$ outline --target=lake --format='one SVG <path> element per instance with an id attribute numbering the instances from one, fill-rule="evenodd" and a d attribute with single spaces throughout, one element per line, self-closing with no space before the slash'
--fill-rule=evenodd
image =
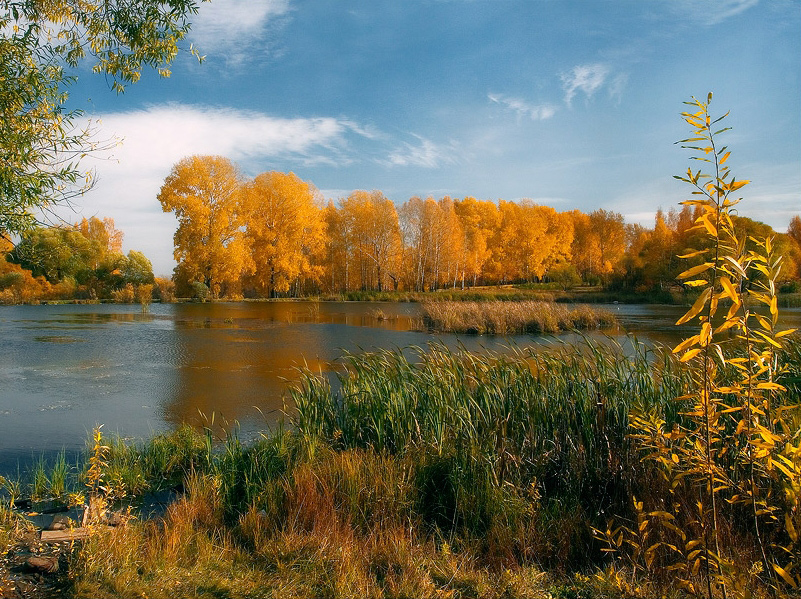
<path id="1" fill-rule="evenodd" d="M 415 330 L 420 308 L 416 303 L 327 302 L 248 302 L 201 304 L 153 304 L 147 314 L 134 305 L 78 305 L 0 306 L 0 472 L 9 472 L 39 456 L 64 449 L 70 454 L 82 448 L 93 426 L 103 424 L 103 431 L 141 439 L 186 422 L 199 426 L 211 421 L 232 428 L 237 421 L 242 438 L 252 437 L 276 422 L 284 407 L 282 395 L 288 381 L 296 379 L 299 366 L 329 372 L 345 351 L 424 346 L 435 339 L 455 348 L 503 350 L 513 343 L 520 347 L 544 347 L 555 342 L 553 337 L 521 336 L 498 338 L 486 336 L 433 335 Z M 620 325 L 599 335 L 623 336 L 628 332 L 645 341 L 675 344 L 693 328 L 673 326 L 684 309 L 673 306 L 617 305 L 605 307 L 618 315 Z M 801 322 L 801 310 L 785 310 L 783 318 L 792 327 Z M 556 338 L 570 343 L 578 338 L 569 332 Z"/>

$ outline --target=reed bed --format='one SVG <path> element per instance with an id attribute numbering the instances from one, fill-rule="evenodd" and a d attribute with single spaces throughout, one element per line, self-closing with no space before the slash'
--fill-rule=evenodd
<path id="1" fill-rule="evenodd" d="M 556 333 L 562 331 L 578 329 L 593 329 L 612 325 L 617 321 L 611 312 L 584 305 L 569 307 L 549 301 L 519 301 L 513 302 L 493 300 L 494 301 L 427 301 L 422 304 L 423 324 L 427 329 L 438 332 L 503 335 Z"/>
<path id="2" fill-rule="evenodd" d="M 327 378 L 306 370 L 298 386 L 289 391 L 297 412 L 292 422 L 297 432 L 306 437 L 323 439 L 337 448 L 365 448 L 396 453 L 413 448 L 432 447 L 441 455 L 456 447 L 459 453 L 506 463 L 500 478 L 549 462 L 569 460 L 569 453 L 581 454 L 583 461 L 598 461 L 599 443 L 624 447 L 628 424 L 627 414 L 632 404 L 655 405 L 676 419 L 680 406 L 673 400 L 685 392 L 689 379 L 668 353 L 632 340 L 628 357 L 614 339 L 603 342 L 586 341 L 582 347 L 556 346 L 553 351 L 537 352 L 513 348 L 510 353 L 454 351 L 437 342 L 425 348 L 412 348 L 412 357 L 400 350 L 381 350 L 377 352 L 345 355 L 345 370 L 335 376 L 335 385 Z"/>

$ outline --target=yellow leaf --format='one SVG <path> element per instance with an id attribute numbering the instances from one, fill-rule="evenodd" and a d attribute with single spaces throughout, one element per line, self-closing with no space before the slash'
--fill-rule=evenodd
<path id="1" fill-rule="evenodd" d="M 772 433 L 768 430 L 760 427 L 759 434 L 765 441 L 767 443 L 771 445 L 775 444 L 776 441 L 780 441 L 781 437 L 776 435 Z"/>
<path id="2" fill-rule="evenodd" d="M 699 336 L 695 335 L 685 340 L 673 349 L 673 353 L 679 353 L 690 347 L 699 341 Z"/>
<path id="3" fill-rule="evenodd" d="M 793 523 L 792 518 L 789 512 L 785 512 L 785 526 L 789 536 L 793 542 L 798 542 L 798 535 Z"/>
<path id="4" fill-rule="evenodd" d="M 762 390 L 784 391 L 786 388 L 778 383 L 772 382 L 762 382 L 757 385 L 756 388 Z"/>
<path id="5" fill-rule="evenodd" d="M 678 280 L 683 279 L 691 277 L 706 271 L 711 268 L 714 264 L 707 262 L 696 266 L 695 266 L 683 272 L 676 277 Z"/>
<path id="6" fill-rule="evenodd" d="M 734 191 L 750 183 L 750 180 L 743 180 L 739 181 L 732 181 L 728 186 L 729 191 Z"/>
<path id="7" fill-rule="evenodd" d="M 793 588 L 798 588 L 796 582 L 785 569 L 781 567 L 777 564 L 773 564 L 774 569 L 782 578 L 788 584 Z"/>
<path id="8" fill-rule="evenodd" d="M 733 320 L 729 317 L 719 326 L 715 328 L 713 334 L 717 335 L 721 332 L 725 331 L 737 325 L 737 321 Z"/>
<path id="9" fill-rule="evenodd" d="M 699 334 L 699 339 L 702 345 L 704 346 L 708 345 L 711 341 L 712 330 L 710 322 L 704 322 L 701 327 L 701 330 Z"/>
<path id="10" fill-rule="evenodd" d="M 761 337 L 766 341 L 772 345 L 778 348 L 781 348 L 781 345 L 777 342 L 768 336 L 759 331 L 753 331 L 754 333 L 755 334 Z"/>
<path id="11" fill-rule="evenodd" d="M 680 325 L 690 320 L 702 311 L 712 292 L 712 288 L 707 288 L 696 301 L 689 311 L 684 316 L 678 320 L 676 324 Z"/>
<path id="12" fill-rule="evenodd" d="M 726 321 L 732 321 L 732 320 L 739 310 L 741 306 L 741 303 L 738 296 L 737 301 L 733 301 L 726 316 Z"/>
<path id="13" fill-rule="evenodd" d="M 680 357 L 680 362 L 684 363 L 688 361 L 699 354 L 702 350 L 700 348 L 696 348 L 688 351 Z"/>
<path id="14" fill-rule="evenodd" d="M 747 278 L 747 275 L 741 264 L 737 260 L 730 256 L 725 256 L 725 258 L 737 271 L 743 278 Z"/>
<path id="15" fill-rule="evenodd" d="M 737 292 L 732 284 L 731 280 L 726 276 L 720 278 L 725 294 L 734 301 L 737 301 Z"/>
<path id="16" fill-rule="evenodd" d="M 689 253 L 685 254 L 679 255 L 676 257 L 683 259 L 687 259 L 700 255 L 704 254 L 708 252 L 709 251 L 705 249 L 703 250 L 691 250 Z"/>
<path id="17" fill-rule="evenodd" d="M 702 215 L 699 219 L 700 222 L 704 227 L 710 235 L 714 237 L 717 236 L 717 229 L 708 218 L 707 215 Z"/>
<path id="18" fill-rule="evenodd" d="M 652 511 L 654 512 L 649 512 L 649 516 L 657 517 L 665 519 L 675 519 L 674 515 L 668 512 L 664 511 Z"/>

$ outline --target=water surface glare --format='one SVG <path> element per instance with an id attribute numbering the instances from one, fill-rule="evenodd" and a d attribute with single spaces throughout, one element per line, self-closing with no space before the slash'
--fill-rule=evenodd
<path id="1" fill-rule="evenodd" d="M 482 336 L 433 335 L 415 330 L 420 307 L 412 303 L 280 302 L 152 305 L 147 315 L 132 305 L 80 305 L 0 306 L 0 472 L 10 472 L 39 455 L 64 449 L 71 453 L 82 448 L 92 427 L 103 423 L 105 431 L 140 439 L 187 422 L 198 426 L 213 415 L 216 423 L 238 421 L 242 437 L 252 436 L 276 421 L 283 407 L 282 395 L 288 381 L 296 380 L 298 366 L 328 372 L 345 351 L 423 346 L 436 339 L 454 348 L 505 350 L 511 342 L 520 347 L 553 344 L 553 339 L 526 335 L 509 338 Z M 673 325 L 683 309 L 670 306 L 619 306 L 606 306 L 618 314 L 621 326 L 604 334 L 621 335 L 630 331 L 643 340 L 674 344 L 691 328 L 678 329 Z M 790 321 L 798 323 L 801 312 L 785 311 Z M 570 342 L 576 338 L 568 333 L 558 338 Z"/>

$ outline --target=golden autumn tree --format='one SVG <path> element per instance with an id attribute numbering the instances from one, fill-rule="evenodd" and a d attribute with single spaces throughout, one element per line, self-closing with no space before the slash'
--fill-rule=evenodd
<path id="1" fill-rule="evenodd" d="M 75 227 L 82 235 L 98 246 L 100 252 L 104 254 L 111 253 L 122 253 L 123 232 L 117 229 L 113 218 L 107 217 L 100 219 L 96 217 L 82 219 Z"/>
<path id="2" fill-rule="evenodd" d="M 400 247 L 400 233 L 397 211 L 394 204 L 379 190 L 370 191 L 356 190 L 341 202 L 341 207 L 344 227 L 352 240 L 356 266 L 360 277 L 360 288 L 384 290 L 390 281 L 396 286 L 398 282 L 397 269 Z"/>
<path id="3" fill-rule="evenodd" d="M 623 217 L 620 213 L 599 209 L 589 214 L 591 227 L 599 245 L 600 260 L 599 269 L 600 274 L 607 275 L 613 273 L 619 266 L 625 253 L 626 245 L 625 223 Z"/>
<path id="4" fill-rule="evenodd" d="M 459 280 L 464 278 L 465 266 L 464 237 L 460 222 L 456 213 L 454 202 L 449 196 L 445 196 L 436 203 L 431 235 L 436 242 L 434 246 L 437 251 L 434 262 L 434 279 L 435 287 L 456 287 Z"/>
<path id="5" fill-rule="evenodd" d="M 240 175 L 230 159 L 219 156 L 192 156 L 183 159 L 175 165 L 159 192 L 158 198 L 165 212 L 174 212 L 178 221 L 178 227 L 174 236 L 175 249 L 174 256 L 179 265 L 178 269 L 189 282 L 199 282 L 205 285 L 213 297 L 236 292 L 243 272 L 250 269 L 251 261 L 243 231 L 244 226 Z"/>
<path id="6" fill-rule="evenodd" d="M 322 270 L 317 259 L 324 246 L 324 226 L 320 207 L 316 204 L 314 191 L 311 185 L 301 180 L 293 173 L 268 172 L 259 175 L 245 186 L 243 192 L 248 216 L 247 235 L 250 245 L 254 271 L 249 280 L 261 294 L 273 297 L 276 293 L 289 291 L 291 285 L 303 277 L 318 281 Z"/>
<path id="7" fill-rule="evenodd" d="M 496 279 L 502 282 L 517 280 L 533 281 L 542 278 L 549 268 L 570 258 L 573 235 L 572 221 L 569 216 L 559 214 L 552 208 L 535 204 L 528 199 L 518 203 L 501 201 L 499 205 L 500 224 L 492 241 L 493 252 L 492 271 Z"/>
<path id="8" fill-rule="evenodd" d="M 459 220 L 463 236 L 464 256 L 465 260 L 464 273 L 473 287 L 483 277 L 484 267 L 492 255 L 492 249 L 489 244 L 493 234 L 499 223 L 498 206 L 492 201 L 479 201 L 472 197 L 466 197 L 462 200 L 455 202 L 454 209 Z"/>
<path id="9" fill-rule="evenodd" d="M 572 247 L 573 262 L 585 281 L 606 279 L 610 275 L 621 267 L 626 248 L 626 230 L 622 214 L 600 209 L 588 214 L 584 214 L 577 210 L 570 213 L 574 224 L 574 237 Z"/>
<path id="10" fill-rule="evenodd" d="M 34 277 L 31 271 L 6 259 L 7 255 L 14 249 L 13 243 L 0 235 L 0 304 L 13 304 L 37 301 L 59 296 L 58 287 L 52 285 L 42 276 Z"/>
<path id="11" fill-rule="evenodd" d="M 790 248 L 788 252 L 790 264 L 788 270 L 789 276 L 797 279 L 801 279 L 801 217 L 795 215 L 791 220 L 788 227 L 787 232 Z"/>
<path id="12" fill-rule="evenodd" d="M 325 249 L 323 259 L 323 269 L 322 280 L 323 288 L 332 293 L 350 290 L 350 267 L 352 260 L 350 238 L 349 232 L 345 226 L 342 212 L 337 207 L 334 202 L 330 200 L 321 212 L 324 226 Z"/>
<path id="13" fill-rule="evenodd" d="M 791 220 L 787 230 L 787 234 L 801 249 L 801 218 L 799 215 L 795 215 Z"/>
<path id="14" fill-rule="evenodd" d="M 425 233 L 427 216 L 430 206 L 419 197 L 415 195 L 401 206 L 399 212 L 399 225 L 401 236 L 402 255 L 401 257 L 404 285 L 410 289 L 421 291 L 425 290 L 426 276 L 430 269 L 427 264 L 428 254 L 426 247 L 427 237 Z"/>

